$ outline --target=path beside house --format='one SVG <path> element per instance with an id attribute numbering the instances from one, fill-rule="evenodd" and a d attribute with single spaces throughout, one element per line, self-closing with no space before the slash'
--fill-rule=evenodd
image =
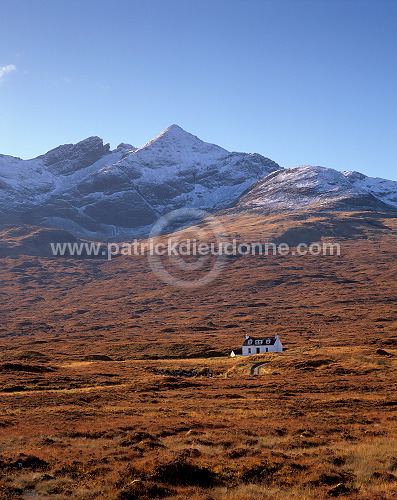
<path id="1" fill-rule="evenodd" d="M 262 362 L 254 364 L 251 368 L 250 374 L 253 375 L 260 375 L 261 367 L 265 364 L 270 363 L 270 361 L 264 361 L 266 362 Z M 256 372 L 254 371 L 257 370 Z"/>

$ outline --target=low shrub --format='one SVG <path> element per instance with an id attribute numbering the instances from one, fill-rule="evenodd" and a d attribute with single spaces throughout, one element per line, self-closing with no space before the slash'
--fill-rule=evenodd
<path id="1" fill-rule="evenodd" d="M 122 489 L 117 495 L 116 500 L 131 500 L 164 498 L 173 494 L 175 492 L 161 485 L 156 484 L 156 483 L 139 480 L 134 480 L 129 484 Z"/>
<path id="2" fill-rule="evenodd" d="M 155 463 L 148 469 L 150 470 L 144 472 L 145 479 L 157 482 L 168 484 L 175 486 L 198 486 L 206 488 L 214 485 L 216 481 L 216 474 L 209 469 L 208 467 L 194 464 L 187 459 L 186 455 L 184 453 L 164 461 Z"/>

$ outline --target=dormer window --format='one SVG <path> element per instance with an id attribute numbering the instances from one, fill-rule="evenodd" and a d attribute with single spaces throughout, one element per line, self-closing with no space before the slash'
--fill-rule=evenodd
<path id="1" fill-rule="evenodd" d="M 269 339 L 266 339 L 266 344 L 270 344 L 271 343 L 271 339 L 267 338 Z"/>
<path id="2" fill-rule="evenodd" d="M 249 339 L 248 342 L 249 345 L 252 345 L 253 341 L 252 339 Z"/>
<path id="3" fill-rule="evenodd" d="M 262 344 L 262 340 L 255 340 L 255 344 L 257 345 L 261 345 Z"/>

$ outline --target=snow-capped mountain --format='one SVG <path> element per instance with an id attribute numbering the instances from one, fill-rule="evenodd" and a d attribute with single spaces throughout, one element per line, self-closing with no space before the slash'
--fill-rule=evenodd
<path id="1" fill-rule="evenodd" d="M 67 230 L 75 236 L 96 239 L 113 239 L 146 235 L 154 221 L 171 210 L 182 207 L 194 207 L 211 210 L 223 208 L 236 201 L 241 194 L 255 182 L 282 167 L 262 155 L 230 152 L 216 145 L 204 142 L 176 125 L 172 125 L 139 149 L 123 142 L 113 152 L 99 137 L 91 137 L 76 144 L 62 145 L 30 161 L 0 154 L 0 190 L 3 220 L 18 220 L 24 223 Z"/>
<path id="2" fill-rule="evenodd" d="M 397 182 L 378 178 L 371 178 L 357 172 L 340 172 L 333 169 L 315 166 L 302 166 L 277 170 L 259 181 L 240 198 L 237 205 L 238 209 L 247 209 L 262 208 L 274 211 L 285 210 L 318 209 L 375 210 L 397 211 Z"/>
<path id="3" fill-rule="evenodd" d="M 172 125 L 156 137 L 140 148 L 122 142 L 114 151 L 98 137 L 91 137 L 76 144 L 62 145 L 34 159 L 24 160 L 10 156 L 0 155 L 0 193 L 2 204 L 0 221 L 27 224 L 59 229 L 70 232 L 76 237 L 101 240 L 121 239 L 147 236 L 152 224 L 162 215 L 180 207 L 195 207 L 212 211 L 232 206 L 242 210 L 262 208 L 271 211 L 282 211 L 334 209 L 353 210 L 397 210 L 397 182 L 368 177 L 357 172 L 340 172 L 328 168 L 307 166 L 282 169 L 276 162 L 257 154 L 230 152 L 216 145 L 204 142 L 176 125 Z"/>

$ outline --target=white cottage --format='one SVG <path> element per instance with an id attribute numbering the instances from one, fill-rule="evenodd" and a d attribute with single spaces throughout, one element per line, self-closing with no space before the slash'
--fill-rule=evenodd
<path id="1" fill-rule="evenodd" d="M 279 352 L 283 351 L 283 347 L 281 342 L 279 338 L 277 333 L 274 337 L 252 337 L 247 334 L 242 347 L 242 355 L 244 356 L 269 352 Z"/>

